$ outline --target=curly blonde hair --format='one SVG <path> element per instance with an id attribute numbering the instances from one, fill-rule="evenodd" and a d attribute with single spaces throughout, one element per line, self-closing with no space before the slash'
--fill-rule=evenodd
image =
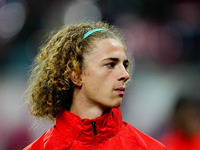
<path id="1" fill-rule="evenodd" d="M 92 46 L 91 42 L 97 39 L 112 38 L 120 40 L 124 43 L 121 37 L 121 33 L 115 27 L 103 22 L 89 22 L 85 23 L 70 25 L 61 29 L 51 38 L 49 42 L 42 47 L 39 52 L 34 61 L 27 91 L 27 102 L 29 105 L 31 115 L 44 118 L 47 117 L 54 121 L 56 117 L 61 111 L 65 109 L 69 110 L 72 102 L 73 88 L 73 84 L 71 81 L 69 76 L 71 71 L 74 70 L 78 74 L 80 74 L 82 69 L 83 57 L 84 54 L 89 54 L 88 48 Z M 101 28 L 106 31 L 102 31 L 96 32 L 84 39 L 82 39 L 85 33 L 91 30 L 97 28 Z"/>

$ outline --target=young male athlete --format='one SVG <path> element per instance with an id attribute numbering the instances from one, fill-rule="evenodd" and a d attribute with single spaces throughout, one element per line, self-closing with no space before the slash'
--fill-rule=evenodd
<path id="1" fill-rule="evenodd" d="M 28 90 L 29 96 L 28 101 L 31 107 L 31 114 L 38 117 L 47 117 L 56 122 L 56 125 L 47 131 L 39 138 L 24 149 L 27 150 L 92 150 L 96 149 L 101 150 L 165 150 L 166 148 L 159 142 L 147 135 L 139 131 L 128 123 L 122 121 L 121 113 L 119 108 L 122 102 L 126 87 L 126 83 L 129 78 L 129 74 L 128 70 L 130 63 L 127 57 L 125 44 L 118 30 L 114 27 L 102 22 L 95 23 L 85 23 L 67 26 L 54 35 L 46 45 L 39 52 L 34 62 L 32 73 Z"/>

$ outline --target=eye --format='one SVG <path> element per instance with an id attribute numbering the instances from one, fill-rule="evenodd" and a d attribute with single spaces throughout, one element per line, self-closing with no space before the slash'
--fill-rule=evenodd
<path id="1" fill-rule="evenodd" d="M 127 70 L 129 70 L 129 63 L 124 63 L 124 68 Z"/>
<path id="2" fill-rule="evenodd" d="M 111 69 L 115 67 L 115 63 L 111 62 L 113 63 L 110 63 L 106 64 L 107 67 Z"/>
<path id="3" fill-rule="evenodd" d="M 128 64 L 124 64 L 124 68 L 127 69 L 128 69 L 129 64 L 128 66 Z"/>

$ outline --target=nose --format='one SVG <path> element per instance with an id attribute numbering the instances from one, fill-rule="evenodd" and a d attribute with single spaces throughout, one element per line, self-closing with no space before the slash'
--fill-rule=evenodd
<path id="1" fill-rule="evenodd" d="M 123 81 L 126 82 L 130 77 L 128 72 L 123 66 L 122 69 L 121 68 L 120 73 L 118 79 L 119 81 Z"/>

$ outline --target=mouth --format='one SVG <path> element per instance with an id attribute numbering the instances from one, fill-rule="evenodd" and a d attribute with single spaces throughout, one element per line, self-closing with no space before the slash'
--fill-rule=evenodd
<path id="1" fill-rule="evenodd" d="M 115 91 L 116 92 L 121 96 L 123 96 L 125 93 L 125 87 L 118 87 L 120 88 L 116 88 Z"/>

